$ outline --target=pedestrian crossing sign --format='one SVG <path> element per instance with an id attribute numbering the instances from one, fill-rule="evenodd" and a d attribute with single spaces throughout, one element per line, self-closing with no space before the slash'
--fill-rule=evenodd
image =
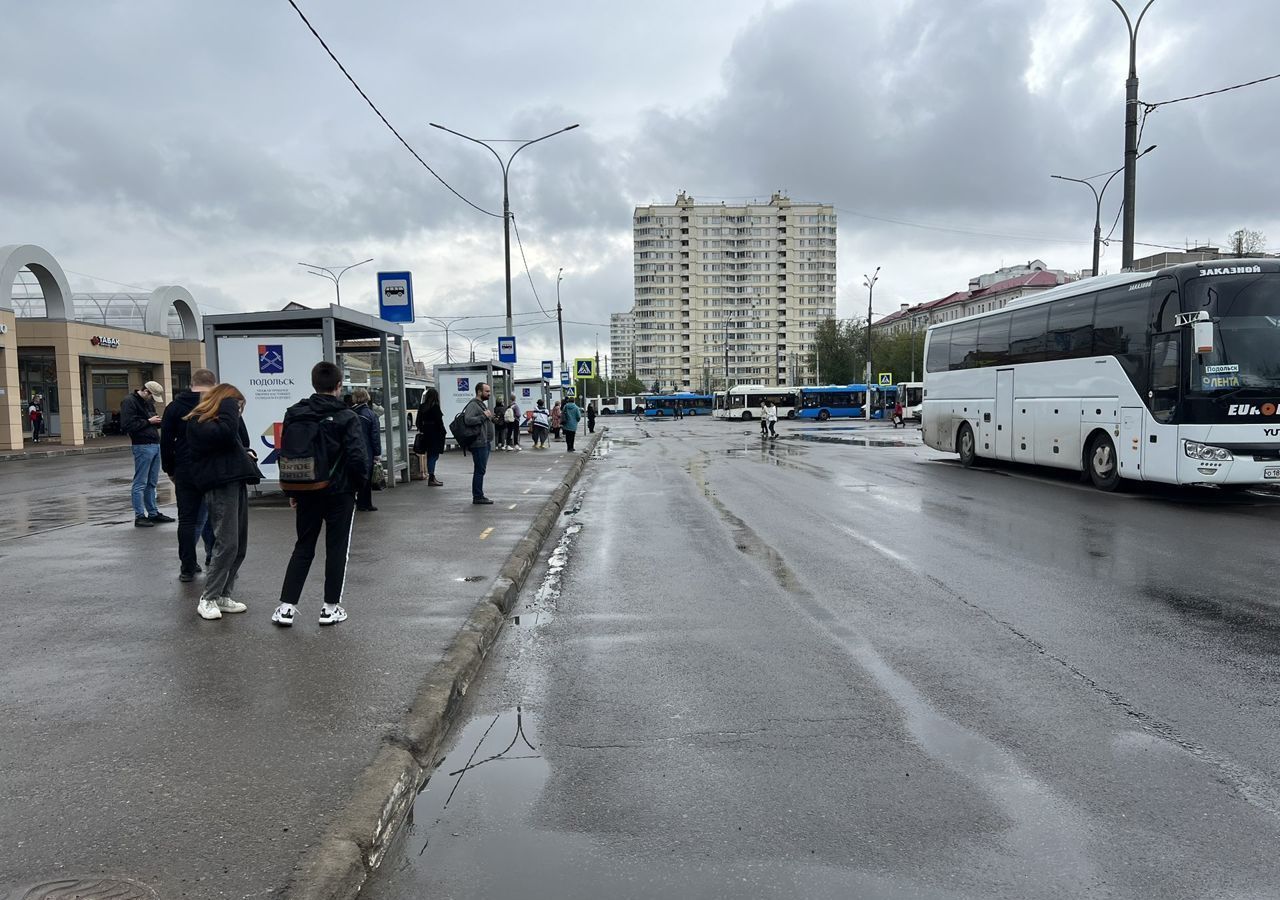
<path id="1" fill-rule="evenodd" d="M 590 378 L 594 377 L 594 358 L 576 358 L 574 362 L 575 364 L 575 378 Z"/>
<path id="2" fill-rule="evenodd" d="M 878 386 L 887 387 L 893 385 L 893 377 L 891 372 L 889 373 L 878 373 Z"/>

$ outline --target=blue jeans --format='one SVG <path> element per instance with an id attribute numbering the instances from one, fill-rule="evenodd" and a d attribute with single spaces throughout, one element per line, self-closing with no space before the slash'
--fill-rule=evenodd
<path id="1" fill-rule="evenodd" d="M 486 443 L 482 445 L 476 444 L 469 451 L 472 455 L 474 464 L 472 484 L 473 499 L 479 499 L 484 497 L 484 479 L 491 450 L 490 445 Z"/>
<path id="2" fill-rule="evenodd" d="M 134 473 L 131 491 L 131 499 L 135 517 L 145 517 L 158 514 L 157 499 L 157 488 L 160 469 L 160 444 L 141 444 L 132 446 L 134 465 Z"/>
<path id="3" fill-rule="evenodd" d="M 439 458 L 440 454 L 432 451 L 428 451 L 427 456 L 427 471 L 429 477 L 434 477 L 435 473 L 436 464 Z"/>

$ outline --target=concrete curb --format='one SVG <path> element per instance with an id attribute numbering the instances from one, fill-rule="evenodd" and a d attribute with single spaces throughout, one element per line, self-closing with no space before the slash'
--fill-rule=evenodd
<path id="1" fill-rule="evenodd" d="M 582 451 L 508 558 L 491 589 L 472 611 L 441 659 L 426 676 L 401 722 L 384 737 L 372 761 L 359 776 L 348 801 L 318 842 L 306 849 L 284 894 L 290 900 L 350 900 L 356 896 L 373 870 L 380 864 L 424 781 L 438 763 L 439 749 L 447 735 L 468 688 L 498 636 L 547 537 L 552 533 L 562 510 L 602 434 L 603 430 L 585 442 Z"/>
<path id="2" fill-rule="evenodd" d="M 40 459 L 52 457 L 87 455 L 94 455 L 119 452 L 128 452 L 131 448 L 130 444 L 105 447 L 73 447 L 62 449 L 46 451 L 29 452 L 7 451 L 0 454 L 0 461 L 31 459 Z"/>

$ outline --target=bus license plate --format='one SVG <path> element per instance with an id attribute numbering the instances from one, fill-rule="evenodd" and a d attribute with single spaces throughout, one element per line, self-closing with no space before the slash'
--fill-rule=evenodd
<path id="1" fill-rule="evenodd" d="M 1266 467 L 1263 474 L 1264 479 L 1280 479 L 1280 467 Z"/>

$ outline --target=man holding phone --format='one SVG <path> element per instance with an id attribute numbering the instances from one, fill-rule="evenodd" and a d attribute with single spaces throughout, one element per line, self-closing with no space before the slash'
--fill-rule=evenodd
<path id="1" fill-rule="evenodd" d="M 164 402 L 162 385 L 154 381 L 147 381 L 143 387 L 132 392 L 126 397 L 121 406 L 121 430 L 130 436 L 134 462 L 134 474 L 131 490 L 131 497 L 135 518 L 135 527 L 152 527 L 157 524 L 176 521 L 158 510 L 157 501 L 157 489 L 160 470 L 160 436 L 159 429 L 162 419 L 156 412 L 155 401 Z"/>

